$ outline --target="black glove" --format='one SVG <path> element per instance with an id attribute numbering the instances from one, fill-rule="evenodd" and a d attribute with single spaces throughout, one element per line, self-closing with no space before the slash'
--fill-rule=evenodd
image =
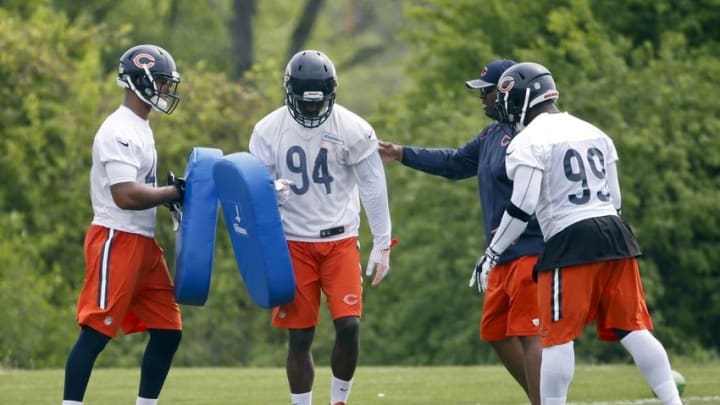
<path id="1" fill-rule="evenodd" d="M 171 211 L 178 210 L 182 210 L 184 200 L 185 188 L 186 183 L 184 178 L 178 177 L 171 171 L 169 171 L 167 177 L 167 186 L 174 186 L 180 195 L 179 199 L 172 200 L 165 204 Z"/>
<path id="2" fill-rule="evenodd" d="M 185 188 L 186 182 L 183 177 L 178 177 L 171 171 L 169 171 L 167 177 L 167 185 L 171 185 L 175 187 L 180 195 L 179 199 L 181 202 L 184 198 Z"/>

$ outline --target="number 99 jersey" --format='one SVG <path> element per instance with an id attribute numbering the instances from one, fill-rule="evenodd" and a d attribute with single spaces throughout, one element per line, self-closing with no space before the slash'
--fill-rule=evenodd
<path id="1" fill-rule="evenodd" d="M 287 240 L 314 242 L 337 240 L 359 235 L 360 203 L 357 180 L 353 166 L 377 152 L 377 139 L 373 128 L 362 118 L 336 103 L 330 117 L 318 127 L 308 128 L 299 125 L 292 117 L 284 105 L 267 115 L 256 124 L 250 139 L 249 151 L 263 162 L 273 177 L 292 180 L 290 199 L 283 206 L 283 226 Z"/>
<path id="2" fill-rule="evenodd" d="M 509 179 L 514 179 L 516 169 L 520 166 L 528 166 L 543 171 L 541 191 L 535 213 L 546 241 L 570 225 L 587 218 L 616 214 L 608 186 L 607 165 L 618 160 L 617 152 L 611 139 L 598 128 L 567 113 L 546 113 L 538 116 L 512 140 L 506 151 L 506 170 Z"/>

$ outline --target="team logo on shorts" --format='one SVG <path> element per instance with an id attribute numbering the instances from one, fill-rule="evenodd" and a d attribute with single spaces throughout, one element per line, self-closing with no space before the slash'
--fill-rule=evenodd
<path id="1" fill-rule="evenodd" d="M 358 295 L 354 294 L 346 294 L 343 298 L 343 302 L 348 305 L 351 306 L 357 305 L 359 303 L 359 299 Z"/>
<path id="2" fill-rule="evenodd" d="M 104 318 L 104 323 L 106 326 L 110 326 L 113 322 L 113 318 L 110 316 L 108 316 Z"/>

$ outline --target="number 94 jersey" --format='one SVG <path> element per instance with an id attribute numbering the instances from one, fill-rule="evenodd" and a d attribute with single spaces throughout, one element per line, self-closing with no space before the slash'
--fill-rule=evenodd
<path id="1" fill-rule="evenodd" d="M 527 166 L 541 170 L 543 174 L 540 196 L 535 213 L 546 241 L 566 227 L 584 219 L 616 214 L 609 190 L 607 176 L 607 165 L 618 160 L 617 152 L 611 139 L 603 131 L 589 123 L 567 113 L 546 113 L 538 116 L 512 140 L 506 151 L 506 167 L 508 178 L 513 179 L 516 169 L 520 166 Z"/>
<path id="2" fill-rule="evenodd" d="M 373 128 L 362 118 L 336 103 L 331 114 L 326 122 L 316 128 L 306 128 L 300 125 L 290 116 L 287 107 L 280 107 L 263 118 L 256 124 L 250 139 L 249 150 L 265 164 L 273 177 L 292 180 L 290 199 L 283 206 L 283 224 L 287 239 L 301 241 L 332 241 L 358 235 L 360 206 L 357 181 L 352 167 L 377 152 L 377 139 Z"/>

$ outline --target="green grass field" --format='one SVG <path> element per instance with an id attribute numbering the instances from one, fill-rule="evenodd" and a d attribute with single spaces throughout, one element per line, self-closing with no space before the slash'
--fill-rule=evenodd
<path id="1" fill-rule="evenodd" d="M 378 404 L 383 405 L 482 405 L 525 404 L 525 398 L 507 372 L 500 366 L 452 367 L 361 367 L 357 371 L 350 399 L 352 405 Z M 171 371 L 160 399 L 160 405 L 246 405 L 289 404 L 289 397 L 284 369 L 274 368 L 176 368 Z M 617 405 L 658 404 L 636 369 L 631 365 L 577 365 L 574 381 L 570 389 L 569 402 L 580 405 Z M 2 370 L 0 374 L 0 404 L 17 405 L 59 405 L 62 397 L 63 370 Z M 85 400 L 85 405 L 134 405 L 137 389 L 138 371 L 133 369 L 98 369 L 93 373 Z M 679 363 L 673 366 L 684 375 L 687 381 L 684 397 L 687 404 L 720 404 L 720 363 L 697 364 Z M 318 367 L 315 378 L 314 403 L 324 405 L 329 401 L 329 368 Z"/>

